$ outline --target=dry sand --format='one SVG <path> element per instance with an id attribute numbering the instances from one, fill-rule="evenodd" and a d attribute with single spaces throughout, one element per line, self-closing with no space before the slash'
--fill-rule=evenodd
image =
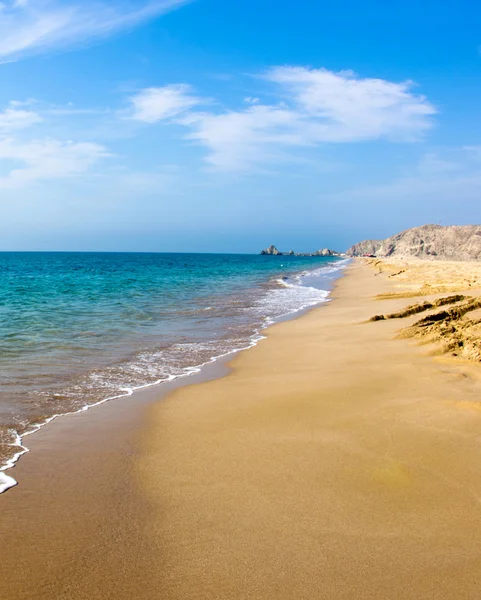
<path id="1" fill-rule="evenodd" d="M 379 273 L 384 273 L 392 283 L 391 289 L 383 293 L 383 297 L 413 297 L 439 293 L 449 293 L 481 289 L 481 262 L 439 261 L 431 261 L 416 259 L 405 260 L 392 258 L 384 260 L 374 259 L 364 261 Z"/>
<path id="2" fill-rule="evenodd" d="M 410 302 L 403 298 L 376 300 L 372 297 L 393 290 L 393 273 L 356 262 L 336 287 L 333 302 L 298 319 L 269 328 L 267 340 L 234 358 L 232 373 L 222 379 L 180 388 L 161 402 L 143 403 L 141 415 L 128 417 L 134 403 L 111 403 L 83 415 L 83 427 L 53 426 L 36 435 L 38 447 L 20 462 L 15 474 L 22 484 L 0 498 L 0 597 L 4 600 L 82 599 L 217 600 L 382 600 L 479 599 L 481 584 L 481 379 L 477 363 L 428 355 L 433 347 L 416 345 L 412 340 L 394 339 L 400 327 L 412 325 L 420 316 L 368 323 L 373 314 L 397 312 Z"/>

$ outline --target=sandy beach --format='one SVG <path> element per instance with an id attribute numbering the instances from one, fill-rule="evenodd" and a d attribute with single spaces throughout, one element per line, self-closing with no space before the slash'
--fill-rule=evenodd
<path id="1" fill-rule="evenodd" d="M 158 390 L 104 405 L 80 415 L 57 420 L 29 439 L 30 452 L 14 470 L 20 485 L 0 497 L 0 597 L 4 600 L 83 599 L 234 600 L 333 599 L 405 600 L 478 599 L 481 582 L 481 369 L 469 352 L 441 352 L 434 331 L 424 340 L 398 334 L 437 309 L 407 317 L 369 321 L 375 315 L 390 315 L 414 303 L 433 301 L 454 292 L 478 298 L 481 286 L 479 263 L 368 264 L 356 260 L 335 287 L 333 301 L 294 320 L 272 326 L 259 346 L 235 356 L 228 376 L 180 387 L 160 400 Z M 476 337 L 478 308 L 462 319 L 474 319 L 468 335 Z"/>

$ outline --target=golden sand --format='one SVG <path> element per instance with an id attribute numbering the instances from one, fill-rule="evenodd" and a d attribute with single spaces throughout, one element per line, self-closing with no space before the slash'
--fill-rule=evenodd
<path id="1" fill-rule="evenodd" d="M 153 406 L 150 433 L 145 437 L 143 457 L 138 466 L 139 479 L 157 512 L 151 528 L 164 551 L 159 582 L 164 599 L 233 599 L 404 599 L 479 598 L 481 578 L 481 413 L 468 408 L 481 400 L 481 387 L 476 370 L 435 362 L 405 342 L 393 340 L 398 322 L 365 323 L 374 310 L 372 296 L 386 288 L 386 281 L 358 264 L 338 286 L 334 302 L 299 319 L 270 329 L 267 341 L 234 360 L 234 373 L 221 380 L 181 389 L 166 402 Z M 398 300 L 383 302 L 390 310 L 402 307 Z"/>
<path id="2" fill-rule="evenodd" d="M 396 319 L 427 312 L 423 317 L 414 321 L 399 332 L 399 337 L 414 338 L 424 344 L 433 344 L 433 354 L 440 354 L 481 363 L 481 264 L 477 262 L 434 261 L 430 262 L 417 260 L 390 262 L 370 260 L 366 261 L 378 274 L 386 275 L 394 284 L 390 291 L 378 295 L 377 299 L 389 299 L 424 296 L 417 303 L 404 307 L 399 311 L 383 315 L 375 314 L 371 320 Z"/>
<path id="3" fill-rule="evenodd" d="M 129 429 L 119 425 L 117 447 L 111 420 L 85 415 L 89 444 L 78 442 L 80 426 L 69 431 L 73 452 L 58 452 L 52 423 L 50 445 L 23 458 L 16 474 L 22 485 L 0 498 L 1 600 L 86 599 L 215 600 L 474 600 L 481 596 L 481 383 L 478 364 L 428 356 L 426 347 L 396 336 L 400 327 L 411 327 L 421 315 L 370 322 L 372 315 L 400 312 L 408 303 L 405 299 L 372 299 L 389 291 L 399 292 L 386 271 L 356 262 L 336 287 L 333 302 L 298 319 L 269 328 L 267 340 L 236 357 L 228 377 L 179 389 L 162 401 L 149 404 Z M 422 288 L 432 280 L 416 267 L 416 282 L 405 280 L 403 285 Z M 99 438 L 108 432 L 108 449 L 99 456 Z M 118 410 L 113 403 L 102 407 L 104 417 Z M 453 288 L 451 281 L 438 279 L 435 286 Z M 473 295 L 475 286 L 467 284 L 460 292 Z M 88 486 L 80 484 L 79 477 L 89 475 Z M 50 466 L 42 468 L 42 450 Z M 38 483 L 48 474 L 47 486 Z"/>
<path id="4" fill-rule="evenodd" d="M 364 261 L 379 273 L 386 275 L 393 285 L 389 290 L 379 294 L 378 299 L 399 298 L 404 298 L 429 295 L 437 293 L 451 293 L 466 290 L 481 289 L 481 262 L 439 261 L 429 261 L 417 259 L 406 260 L 393 258 L 384 260 L 372 259 Z"/>

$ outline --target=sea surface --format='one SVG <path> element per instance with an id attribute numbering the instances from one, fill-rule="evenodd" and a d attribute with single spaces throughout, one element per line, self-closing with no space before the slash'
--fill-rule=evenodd
<path id="1" fill-rule="evenodd" d="M 252 346 L 262 338 L 262 329 L 281 318 L 327 301 L 331 285 L 348 261 L 339 258 L 241 255 L 133 253 L 0 253 L 0 493 L 15 483 L 8 470 L 25 450 L 23 438 L 56 416 L 81 410 L 109 399 L 130 394 L 136 389 L 196 372 L 204 364 L 229 353 Z"/>

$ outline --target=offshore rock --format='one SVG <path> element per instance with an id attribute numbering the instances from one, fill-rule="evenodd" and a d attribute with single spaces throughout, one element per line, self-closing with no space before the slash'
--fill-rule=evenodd
<path id="1" fill-rule="evenodd" d="M 274 245 L 270 245 L 269 247 L 264 250 L 262 250 L 260 254 L 263 255 L 282 255 L 282 254 Z"/>
<path id="2" fill-rule="evenodd" d="M 336 256 L 334 257 L 346 256 L 331 249 L 326 248 L 310 253 L 298 253 L 291 250 L 288 252 L 282 252 L 277 249 L 273 244 L 267 248 L 261 251 L 260 255 L 272 255 L 285 256 L 283 255 L 302 257 L 325 256 Z"/>
<path id="3" fill-rule="evenodd" d="M 333 250 L 326 248 L 313 252 L 313 256 L 341 256 L 341 254 Z"/>

